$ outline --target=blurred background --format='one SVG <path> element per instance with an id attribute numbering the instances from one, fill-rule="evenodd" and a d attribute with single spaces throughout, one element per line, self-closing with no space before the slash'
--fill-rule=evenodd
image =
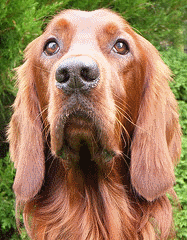
<path id="1" fill-rule="evenodd" d="M 180 164 L 176 168 L 177 185 L 174 187 L 182 206 L 181 211 L 173 202 L 176 230 L 177 228 L 177 239 L 183 240 L 187 239 L 187 1 L 185 0 L 85 0 L 1 0 L 0 3 L 0 240 L 24 240 L 28 239 L 24 230 L 20 237 L 16 229 L 15 212 L 15 199 L 12 188 L 15 171 L 9 157 L 8 144 L 6 141 L 6 127 L 10 119 L 11 113 L 11 106 L 15 98 L 17 90 L 15 86 L 15 73 L 13 69 L 23 63 L 23 52 L 28 43 L 41 34 L 50 20 L 54 15 L 62 10 L 71 8 L 90 11 L 100 8 L 108 8 L 118 12 L 127 20 L 136 31 L 150 41 L 160 52 L 162 58 L 172 71 L 174 80 L 170 85 L 178 101 L 180 109 L 180 120 L 183 132 L 183 146 Z"/>

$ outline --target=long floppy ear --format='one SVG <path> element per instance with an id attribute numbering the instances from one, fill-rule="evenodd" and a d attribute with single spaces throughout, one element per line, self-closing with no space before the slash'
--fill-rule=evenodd
<path id="1" fill-rule="evenodd" d="M 133 136 L 131 148 L 131 178 L 132 184 L 136 191 L 146 199 L 151 201 L 162 195 L 173 186 L 175 182 L 174 169 L 174 165 L 177 161 L 180 155 L 181 143 L 181 131 L 179 123 L 179 117 L 177 111 L 177 103 L 173 94 L 170 89 L 168 82 L 170 79 L 170 71 L 161 59 L 156 49 L 145 39 L 139 36 L 138 38 L 142 47 L 144 58 L 144 63 L 145 71 L 143 91 L 141 103 L 135 129 Z"/>
<path id="2" fill-rule="evenodd" d="M 10 152 L 12 161 L 14 161 L 15 167 L 17 169 L 13 187 L 17 198 L 21 201 L 25 201 L 35 196 L 41 188 L 44 176 L 44 150 L 42 134 L 42 123 L 40 115 L 40 107 L 37 95 L 36 90 L 34 79 L 34 67 L 29 57 L 24 64 L 17 69 L 18 77 L 18 85 L 19 89 L 17 95 L 14 105 L 14 112 L 9 126 L 8 135 L 9 140 L 10 144 Z"/>

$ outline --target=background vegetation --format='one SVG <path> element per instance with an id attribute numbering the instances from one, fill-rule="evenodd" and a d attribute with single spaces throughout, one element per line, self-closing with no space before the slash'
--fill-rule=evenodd
<path id="1" fill-rule="evenodd" d="M 15 172 L 9 158 L 8 149 L 8 145 L 5 141 L 5 128 L 9 120 L 11 113 L 10 105 L 12 104 L 15 97 L 16 91 L 14 87 L 15 78 L 13 69 L 22 63 L 23 55 L 23 51 L 27 44 L 43 32 L 46 25 L 53 15 L 64 9 L 71 8 L 77 8 L 83 10 L 92 10 L 103 7 L 112 9 L 122 14 L 130 23 L 134 28 L 157 47 L 166 63 L 172 69 L 174 76 L 174 82 L 172 82 L 171 87 L 179 103 L 180 109 L 182 130 L 184 134 L 183 139 L 183 147 L 180 165 L 176 169 L 177 184 L 175 188 L 180 200 L 182 207 L 180 211 L 176 208 L 175 215 L 175 222 L 177 229 L 177 239 L 187 239 L 187 54 L 184 53 L 184 49 L 187 44 L 187 4 L 186 0 L 92 0 L 16 0 L 1 0 L 0 7 L 0 239 L 9 240 L 26 239 L 26 234 L 18 235 L 16 230 L 14 206 L 14 196 L 12 190 L 13 179 Z"/>

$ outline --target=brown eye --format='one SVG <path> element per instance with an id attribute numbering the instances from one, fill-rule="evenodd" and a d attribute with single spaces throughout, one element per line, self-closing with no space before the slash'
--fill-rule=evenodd
<path id="1" fill-rule="evenodd" d="M 118 53 L 119 54 L 124 55 L 128 53 L 129 52 L 129 48 L 127 43 L 126 42 L 122 40 L 118 40 L 115 44 L 113 48 L 114 52 Z"/>
<path id="2" fill-rule="evenodd" d="M 45 54 L 50 56 L 56 54 L 59 50 L 59 46 L 56 41 L 51 41 L 47 43 L 44 48 L 44 52 Z"/>

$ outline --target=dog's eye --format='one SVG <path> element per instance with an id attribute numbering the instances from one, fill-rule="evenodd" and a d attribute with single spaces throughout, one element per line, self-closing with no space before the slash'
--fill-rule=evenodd
<path id="1" fill-rule="evenodd" d="M 119 54 L 124 55 L 128 53 L 129 52 L 129 48 L 127 43 L 123 40 L 118 40 L 113 47 L 114 52 L 118 53 Z"/>
<path id="2" fill-rule="evenodd" d="M 47 55 L 51 56 L 57 53 L 59 50 L 60 49 L 59 46 L 56 41 L 52 40 L 52 41 L 47 42 L 44 48 L 44 53 Z"/>

